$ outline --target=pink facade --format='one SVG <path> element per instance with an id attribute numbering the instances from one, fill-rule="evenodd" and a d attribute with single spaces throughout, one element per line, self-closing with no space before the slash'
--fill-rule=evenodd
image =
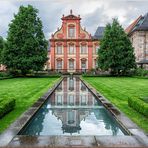
<path id="1" fill-rule="evenodd" d="M 81 27 L 80 16 L 76 16 L 72 14 L 72 10 L 71 9 L 70 14 L 71 15 L 66 16 L 62 15 L 64 16 L 60 19 L 62 20 L 62 25 L 60 29 L 58 28 L 56 32 L 51 36 L 50 43 L 50 47 L 48 55 L 49 61 L 48 59 L 47 65 L 47 69 L 63 71 L 73 72 L 85 70 L 91 70 L 92 68 L 96 68 L 97 49 L 98 49 L 99 44 L 99 40 L 97 39 L 93 39 L 93 37 L 86 30 Z"/>

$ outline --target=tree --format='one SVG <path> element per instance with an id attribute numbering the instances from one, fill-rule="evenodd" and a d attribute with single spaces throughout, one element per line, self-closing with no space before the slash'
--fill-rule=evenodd
<path id="1" fill-rule="evenodd" d="M 20 6 L 18 14 L 14 15 L 14 19 L 12 21 L 9 25 L 9 29 L 7 38 L 7 42 L 3 55 L 4 53 L 3 59 L 4 65 L 6 65 L 8 69 L 10 69 L 14 71 L 16 70 L 20 70 L 23 75 L 24 73 L 24 75 L 31 70 L 37 71 L 42 69 L 44 65 L 47 60 L 47 42 L 45 39 L 44 34 L 42 28 L 42 23 L 40 19 L 37 15 L 38 14 L 38 10 L 34 8 L 30 5 L 26 6 L 28 7 Z"/>
<path id="2" fill-rule="evenodd" d="M 4 41 L 2 37 L 0 35 L 0 64 L 2 64 L 2 54 L 4 47 Z"/>
<path id="3" fill-rule="evenodd" d="M 120 24 L 119 23 L 117 19 L 113 19 L 113 20 L 112 24 L 107 24 L 104 35 L 103 39 L 101 41 L 100 48 L 98 52 L 98 66 L 103 70 L 110 70 L 112 75 L 124 75 L 128 73 L 130 69 L 136 68 L 135 59 L 134 50 L 130 41 L 124 30 Z"/>

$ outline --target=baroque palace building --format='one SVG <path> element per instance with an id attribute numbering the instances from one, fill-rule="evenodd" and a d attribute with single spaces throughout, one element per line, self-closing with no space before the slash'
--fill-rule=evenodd
<path id="1" fill-rule="evenodd" d="M 72 10 L 71 10 L 69 15 L 68 16 L 64 16 L 61 18 L 62 22 L 62 25 L 60 29 L 58 28 L 56 32 L 51 36 L 50 43 L 50 48 L 48 53 L 48 57 L 49 59 L 46 65 L 46 69 L 57 70 L 63 72 L 79 72 L 89 70 L 96 68 L 97 62 L 96 63 L 97 58 L 97 54 L 99 47 L 99 41 L 102 37 L 104 29 L 104 27 L 98 27 L 98 28 L 94 36 L 93 36 L 86 31 L 86 29 L 81 27 L 81 20 L 80 15 L 76 16 L 72 14 Z"/>

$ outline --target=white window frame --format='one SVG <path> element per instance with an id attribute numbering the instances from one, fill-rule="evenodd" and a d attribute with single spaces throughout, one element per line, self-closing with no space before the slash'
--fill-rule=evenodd
<path id="1" fill-rule="evenodd" d="M 61 55 L 62 53 L 62 45 L 57 45 L 56 49 L 56 53 L 57 55 Z"/>

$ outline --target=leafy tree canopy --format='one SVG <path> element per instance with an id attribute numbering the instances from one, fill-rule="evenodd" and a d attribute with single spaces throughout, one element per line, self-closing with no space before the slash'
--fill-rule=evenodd
<path id="1" fill-rule="evenodd" d="M 29 70 L 33 70 L 37 71 L 42 69 L 47 59 L 47 45 L 48 45 L 43 32 L 42 27 L 43 29 L 42 23 L 40 19 L 37 15 L 38 15 L 38 10 L 34 8 L 30 5 L 26 6 L 28 7 L 20 6 L 19 11 L 15 16 L 14 14 L 14 18 L 9 25 L 9 27 L 7 39 L 7 43 L 3 53 L 3 61 L 5 65 L 6 65 L 8 69 L 17 70 L 21 70 L 22 74 L 26 74 Z"/>
<path id="2" fill-rule="evenodd" d="M 135 60 L 134 50 L 130 41 L 124 30 L 120 24 L 119 23 L 117 19 L 113 19 L 113 20 L 112 24 L 107 24 L 107 27 L 106 25 L 104 36 L 101 42 L 99 51 L 98 52 L 98 66 L 103 70 L 110 70 L 112 74 L 117 75 L 124 75 L 128 73 L 130 69 L 132 69 L 136 67 Z"/>
<path id="3" fill-rule="evenodd" d="M 0 36 L 0 64 L 2 64 L 2 59 L 4 46 L 5 42 L 3 38 Z"/>

